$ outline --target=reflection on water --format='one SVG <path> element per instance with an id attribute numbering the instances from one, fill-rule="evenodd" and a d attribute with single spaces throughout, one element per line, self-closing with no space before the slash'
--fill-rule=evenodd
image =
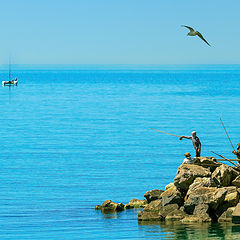
<path id="1" fill-rule="evenodd" d="M 225 239 L 240 239 L 240 225 L 236 225 L 231 223 L 206 223 L 186 224 L 172 223 L 174 222 L 168 223 L 159 223 L 139 222 L 139 230 L 144 233 L 144 237 L 154 239 L 159 239 L 160 236 L 164 236 L 167 239 L 206 239 L 212 239 L 216 240 Z"/>

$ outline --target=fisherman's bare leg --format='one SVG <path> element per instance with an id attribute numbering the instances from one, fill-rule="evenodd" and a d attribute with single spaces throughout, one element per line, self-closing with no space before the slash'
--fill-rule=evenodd
<path id="1" fill-rule="evenodd" d="M 196 152 L 196 157 L 200 157 L 201 149 L 198 149 L 197 147 Z"/>

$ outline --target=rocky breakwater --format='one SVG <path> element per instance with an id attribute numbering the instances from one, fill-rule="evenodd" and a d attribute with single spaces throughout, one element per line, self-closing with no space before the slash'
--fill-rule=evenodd
<path id="1" fill-rule="evenodd" d="M 198 164 L 183 164 L 179 166 L 174 182 L 169 184 L 165 187 L 165 191 L 157 190 L 153 190 L 148 192 L 144 195 L 148 202 L 141 212 L 139 210 L 138 217 L 138 221 L 170 221 L 193 222 L 205 222 L 238 221 L 240 217 L 238 210 L 240 214 L 240 205 L 239 201 L 240 191 L 240 169 L 217 162 L 214 158 L 206 157 L 200 157 Z"/>

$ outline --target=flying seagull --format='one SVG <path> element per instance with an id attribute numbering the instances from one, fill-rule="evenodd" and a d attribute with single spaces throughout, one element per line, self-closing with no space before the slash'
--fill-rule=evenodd
<path id="1" fill-rule="evenodd" d="M 198 36 L 199 37 L 206 43 L 210 46 L 210 45 L 204 38 L 200 32 L 196 31 L 192 28 L 188 26 L 184 25 L 181 26 L 184 27 L 185 27 L 189 29 L 191 31 L 186 35 L 191 36 Z"/>

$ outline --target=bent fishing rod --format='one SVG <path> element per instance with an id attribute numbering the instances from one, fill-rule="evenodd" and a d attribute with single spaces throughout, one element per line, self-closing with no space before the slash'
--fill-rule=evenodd
<path id="1" fill-rule="evenodd" d="M 236 167 L 237 167 L 239 166 L 232 161 L 219 154 L 215 153 L 215 152 L 210 150 L 210 152 L 211 152 L 220 157 L 228 161 L 234 165 Z"/>

